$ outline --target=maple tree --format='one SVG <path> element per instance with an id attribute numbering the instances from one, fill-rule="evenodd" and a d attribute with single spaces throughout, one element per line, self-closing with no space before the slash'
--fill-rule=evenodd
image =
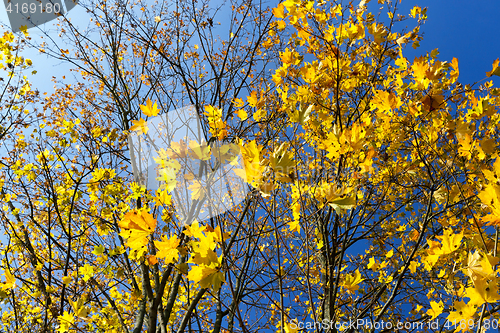
<path id="1" fill-rule="evenodd" d="M 427 9 L 416 6 L 408 13 L 399 13 L 397 2 L 359 3 L 287 0 L 272 7 L 246 1 L 212 10 L 207 1 L 145 4 L 96 3 L 87 7 L 99 37 L 79 31 L 68 21 L 61 21 L 61 33 L 76 46 L 72 51 L 44 42 L 39 49 L 74 65 L 79 83 L 57 82 L 55 92 L 38 101 L 28 82 L 13 69 L 31 66 L 30 60 L 12 55 L 15 38 L 8 33 L 1 39 L 4 69 L 20 79 L 19 85 L 4 86 L 10 97 L 2 104 L 1 137 L 6 153 L 1 161 L 2 225 L 6 234 L 0 257 L 4 277 L 0 286 L 3 331 L 78 332 L 258 332 L 341 331 L 333 324 L 351 322 L 436 323 L 407 331 L 487 331 L 499 316 L 498 246 L 500 218 L 500 165 L 498 134 L 500 91 L 488 77 L 500 75 L 498 59 L 482 84 L 460 83 L 458 59 L 439 60 L 437 50 L 411 60 L 404 57 L 409 47 L 418 49 Z M 214 151 L 230 162 L 238 152 L 244 163 L 235 172 L 251 190 L 243 202 L 222 214 L 186 226 L 172 201 L 181 159 L 208 161 Z M 176 141 L 156 159 L 164 186 L 152 192 L 132 173 L 129 134 L 148 135 L 151 118 L 191 104 L 202 121 L 205 142 Z M 184 176 L 191 184 L 194 201 L 208 196 L 192 176 Z M 23 109 L 29 104 L 43 110 L 35 123 Z M 344 327 L 342 331 L 375 331 L 372 327 Z M 408 25 L 404 31 L 394 29 L 399 21 Z M 225 143 L 215 150 L 215 141 Z"/>

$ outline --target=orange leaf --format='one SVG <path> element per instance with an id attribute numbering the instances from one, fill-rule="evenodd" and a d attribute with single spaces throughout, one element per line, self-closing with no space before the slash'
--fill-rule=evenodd
<path id="1" fill-rule="evenodd" d="M 500 62 L 500 59 L 498 58 L 493 62 L 493 66 L 492 71 L 486 73 L 487 78 L 488 77 L 492 77 L 490 76 L 495 75 L 500 76 L 500 67 L 498 66 Z"/>
<path id="2" fill-rule="evenodd" d="M 158 263 L 158 261 L 156 257 L 157 256 L 153 256 L 151 255 L 147 257 L 148 263 L 150 266 L 154 265 Z"/>
<path id="3" fill-rule="evenodd" d="M 141 211 L 133 210 L 135 211 L 128 212 L 118 224 L 121 228 L 128 229 L 133 229 L 138 230 L 145 231 L 149 233 L 152 233 L 156 227 L 157 222 L 152 215 L 145 211 Z"/>

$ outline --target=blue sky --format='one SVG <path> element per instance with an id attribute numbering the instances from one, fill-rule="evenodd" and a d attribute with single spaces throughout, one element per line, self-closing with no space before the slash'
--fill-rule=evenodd
<path id="1" fill-rule="evenodd" d="M 414 51 L 411 47 L 406 49 L 405 55 L 410 61 L 415 56 L 439 48 L 439 60 L 451 61 L 454 56 L 459 60 L 460 75 L 459 80 L 463 84 L 476 82 L 485 78 L 485 73 L 491 70 L 493 61 L 500 57 L 500 44 L 498 40 L 498 32 L 500 28 L 500 21 L 498 17 L 500 10 L 500 0 L 481 0 L 477 1 L 461 0 L 413 0 L 407 1 L 403 0 L 400 8 L 406 13 L 415 5 L 422 7 L 428 7 L 428 19 L 422 30 L 425 34 L 424 40 L 420 43 L 421 47 Z M 496 77 L 494 81 L 496 86 L 500 86 L 500 78 Z"/>

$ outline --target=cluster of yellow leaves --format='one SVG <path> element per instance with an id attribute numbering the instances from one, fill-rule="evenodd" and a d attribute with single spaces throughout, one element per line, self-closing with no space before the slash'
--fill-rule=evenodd
<path id="1" fill-rule="evenodd" d="M 214 229 L 200 226 L 197 221 L 190 226 L 186 226 L 185 234 L 196 239 L 189 242 L 193 254 L 188 263 L 195 264 L 188 273 L 188 278 L 194 282 L 199 283 L 200 287 L 205 288 L 212 286 L 214 291 L 218 291 L 225 280 L 225 274 L 221 271 L 222 267 L 223 256 L 218 256 L 215 250 L 218 243 L 223 241 L 228 237 L 227 233 L 222 233 L 219 225 Z"/>
<path id="2" fill-rule="evenodd" d="M 470 286 L 466 288 L 460 288 L 460 294 L 464 297 L 469 298 L 469 302 L 461 301 L 455 301 L 454 305 L 455 311 L 450 311 L 447 320 L 457 325 L 456 331 L 466 330 L 468 326 L 460 325 L 460 322 L 468 322 L 469 319 L 473 319 L 479 307 L 485 303 L 495 303 L 500 300 L 500 296 L 498 293 L 498 280 L 497 273 L 494 268 L 499 263 L 500 259 L 489 254 L 485 254 L 477 250 L 473 253 L 469 252 L 466 263 L 462 269 L 465 275 L 469 277 L 471 282 Z M 441 255 L 448 255 L 454 253 L 459 247 L 464 234 L 455 234 L 449 229 L 439 238 L 442 242 L 441 246 L 438 242 L 428 241 L 429 245 L 428 253 L 434 253 L 423 259 L 426 265 L 426 269 L 430 269 L 429 265 L 434 265 Z M 430 303 L 431 308 L 426 312 L 433 319 L 443 313 L 445 307 L 442 301 L 438 302 L 432 300 Z"/>
<path id="3" fill-rule="evenodd" d="M 327 157 L 332 160 L 336 160 L 342 155 L 351 152 L 357 153 L 361 151 L 365 144 L 366 131 L 365 129 L 366 123 L 360 124 L 354 123 L 352 127 L 341 132 L 334 126 L 333 130 L 323 139 L 318 140 L 318 147 L 327 151 L 328 152 Z M 373 148 L 368 155 L 364 155 L 368 158 L 363 161 L 366 166 L 365 170 L 369 169 L 369 165 L 371 165 L 371 160 L 374 156 Z"/>
<path id="4" fill-rule="evenodd" d="M 159 175 L 156 179 L 162 183 L 161 189 L 166 191 L 171 192 L 176 188 L 178 180 L 177 179 L 177 172 L 181 169 L 182 165 L 177 161 L 173 157 L 181 156 L 179 150 L 174 153 L 169 153 L 162 149 L 159 153 L 159 157 L 155 157 L 153 158 L 158 165 L 159 171 Z M 171 146 L 175 148 L 175 143 Z"/>
<path id="5" fill-rule="evenodd" d="M 465 268 L 465 272 L 470 278 L 472 282 L 472 286 L 466 289 L 466 296 L 470 298 L 469 304 L 472 305 L 479 306 L 485 303 L 493 303 L 500 300 L 500 295 L 498 295 L 498 280 L 494 267 L 499 263 L 500 259 L 496 257 L 476 251 L 474 254 L 469 253 L 467 261 L 467 267 Z"/>
<path id="6" fill-rule="evenodd" d="M 226 128 L 227 124 L 222 120 L 222 110 L 216 107 L 209 105 L 205 105 L 205 113 L 208 119 L 210 129 L 210 133 L 217 139 L 222 140 L 227 136 L 227 132 Z"/>
<path id="7" fill-rule="evenodd" d="M 120 234 L 123 238 L 127 239 L 127 246 L 132 249 L 133 257 L 138 258 L 142 257 L 146 253 L 149 240 L 148 238 L 155 230 L 157 222 L 152 215 L 145 210 L 134 210 L 127 213 L 119 222 L 119 226 L 123 229 Z"/>
<path id="8" fill-rule="evenodd" d="M 483 221 L 488 222 L 494 225 L 500 225 L 500 187 L 499 183 L 500 177 L 500 158 L 497 158 L 493 165 L 493 169 L 492 171 L 486 168 L 482 170 L 485 177 L 488 183 L 484 188 L 478 195 L 478 197 L 484 205 L 490 208 L 491 212 L 492 213 L 482 218 Z"/>
<path id="9" fill-rule="evenodd" d="M 129 128 L 131 131 L 135 131 L 138 135 L 143 134 L 147 134 L 149 130 L 148 125 L 146 119 L 145 121 L 142 117 L 138 120 L 132 120 L 133 126 Z M 158 115 L 159 111 L 156 101 L 153 105 L 152 101 L 148 98 L 146 105 L 140 105 L 140 108 L 144 115 L 149 116 L 149 117 Z"/>
<path id="10" fill-rule="evenodd" d="M 289 67 L 289 66 L 296 65 L 300 64 L 301 60 L 301 58 L 297 52 L 286 48 L 285 52 L 280 52 L 280 57 L 283 63 L 285 69 Z"/>
<path id="11" fill-rule="evenodd" d="M 73 301 L 69 298 L 69 302 L 76 316 L 83 319 L 87 317 L 90 311 L 89 307 L 88 307 L 84 305 L 85 301 L 85 297 L 79 297 L 77 301 Z"/>
<path id="12" fill-rule="evenodd" d="M 233 98 L 233 103 L 236 108 L 236 109 L 235 113 L 237 114 L 241 121 L 245 121 L 248 117 L 248 116 L 247 112 L 243 109 L 244 103 L 242 99 L 240 98 L 235 98 L 234 100 Z"/>
<path id="13" fill-rule="evenodd" d="M 235 169 L 234 172 L 248 183 L 257 188 L 258 188 L 263 178 L 266 168 L 261 157 L 260 152 L 263 148 L 254 141 L 250 141 L 246 146 L 241 145 L 240 149 L 243 159 L 244 169 Z"/>
<path id="14" fill-rule="evenodd" d="M 500 296 L 498 293 L 498 279 L 497 274 L 494 268 L 498 263 L 500 259 L 476 250 L 476 253 L 469 252 L 466 265 L 462 270 L 470 279 L 472 284 L 464 290 L 461 297 L 469 298 L 469 302 L 466 303 L 465 300 L 455 301 L 453 305 L 454 311 L 450 311 L 447 320 L 452 324 L 457 326 L 455 332 L 462 331 L 468 331 L 469 325 L 460 325 L 460 323 L 468 323 L 475 318 L 477 310 L 485 303 L 495 303 L 500 300 Z M 431 308 L 427 312 L 433 319 L 439 315 L 444 311 L 444 306 L 442 302 L 438 303 L 431 301 Z"/>
<path id="15" fill-rule="evenodd" d="M 470 130 L 468 121 L 458 120 L 456 128 L 456 135 L 459 145 L 458 150 L 459 156 L 462 156 L 468 161 L 476 157 L 480 160 L 484 160 L 487 152 L 491 153 L 494 149 L 494 140 L 485 139 L 480 142 L 473 138 L 474 133 Z"/>
<path id="16" fill-rule="evenodd" d="M 301 204 L 301 198 L 302 198 L 299 187 L 293 184 L 292 185 L 292 196 L 291 194 L 292 201 L 291 206 L 293 218 L 293 221 L 289 222 L 288 224 L 290 231 L 300 233 L 300 226 Z"/>
<path id="17" fill-rule="evenodd" d="M 354 192 L 353 194 L 353 188 L 348 187 L 344 186 L 337 186 L 337 184 L 324 182 L 318 186 L 308 188 L 314 196 L 319 202 L 320 207 L 325 203 L 334 208 L 337 213 L 341 213 L 343 209 L 346 210 L 354 208 L 356 201 L 356 197 Z"/>
<path id="18" fill-rule="evenodd" d="M 376 90 L 374 93 L 374 97 L 371 103 L 373 109 L 378 108 L 382 112 L 390 114 L 391 111 L 396 109 L 400 107 L 402 103 L 401 99 L 394 94 L 394 92 L 389 92 L 380 90 Z"/>

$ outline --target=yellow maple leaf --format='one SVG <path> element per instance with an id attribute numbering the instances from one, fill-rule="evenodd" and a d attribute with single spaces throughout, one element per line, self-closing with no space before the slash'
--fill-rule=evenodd
<path id="1" fill-rule="evenodd" d="M 222 233 L 222 231 L 220 225 L 216 225 L 218 226 L 214 229 L 210 228 L 212 227 L 207 226 L 205 230 L 211 232 L 215 241 L 220 242 L 229 238 L 230 234 L 230 232 L 228 232 Z"/>
<path id="2" fill-rule="evenodd" d="M 209 119 L 213 119 L 213 121 L 221 119 L 222 115 L 222 110 L 219 108 L 215 107 L 211 105 L 205 105 L 205 114 Z"/>
<path id="3" fill-rule="evenodd" d="M 296 220 L 288 222 L 287 224 L 291 232 L 295 232 L 300 233 L 301 228 L 300 224 L 300 220 L 296 219 Z"/>
<path id="4" fill-rule="evenodd" d="M 290 118 L 293 122 L 297 122 L 301 124 L 303 124 L 309 120 L 310 119 L 310 115 L 314 108 L 313 104 L 309 105 L 307 108 L 303 105 L 302 104 L 295 110 L 290 110 L 289 114 Z"/>
<path id="5" fill-rule="evenodd" d="M 62 280 L 63 284 L 68 285 L 70 282 L 71 284 L 72 278 L 69 276 L 65 276 L 61 278 L 63 279 Z"/>
<path id="6" fill-rule="evenodd" d="M 487 221 L 493 224 L 499 225 L 500 221 L 500 186 L 495 184 L 488 184 L 484 189 L 484 190 L 479 193 L 478 196 L 482 203 L 488 206 L 491 210 L 491 214 L 487 215 L 488 216 L 482 218 L 483 221 Z"/>
<path id="7" fill-rule="evenodd" d="M 240 118 L 242 122 L 243 121 L 247 119 L 248 119 L 248 115 L 246 111 L 243 109 L 239 109 L 235 111 L 235 112 L 239 118 Z"/>
<path id="8" fill-rule="evenodd" d="M 184 140 L 180 139 L 178 143 L 174 141 L 170 142 L 170 148 L 167 150 L 166 155 L 170 158 L 175 159 L 179 159 L 186 158 L 188 155 L 188 146 L 186 142 Z"/>
<path id="9" fill-rule="evenodd" d="M 447 317 L 447 321 L 452 325 L 458 327 L 454 332 L 465 331 L 468 329 L 467 325 L 459 325 L 463 322 L 468 324 L 472 318 L 473 321 L 477 308 L 471 305 L 472 304 L 467 304 L 463 301 L 454 301 L 454 307 L 456 311 L 451 311 Z"/>
<path id="10" fill-rule="evenodd" d="M 244 106 L 244 101 L 240 98 L 233 98 L 233 102 L 232 100 L 233 105 L 237 108 L 240 108 Z"/>
<path id="11" fill-rule="evenodd" d="M 373 257 L 372 257 L 369 259 L 369 263 L 367 264 L 367 268 L 372 270 L 374 271 L 378 269 L 379 265 Z"/>
<path id="12" fill-rule="evenodd" d="M 426 74 L 428 69 L 429 69 L 429 65 L 428 65 L 423 57 L 418 57 L 420 58 L 416 58 L 412 66 L 411 66 L 413 71 L 413 75 L 416 81 L 421 81 L 426 78 Z"/>
<path id="13" fill-rule="evenodd" d="M 467 265 L 465 273 L 471 278 L 474 283 L 479 279 L 483 279 L 494 276 L 495 272 L 493 268 L 499 262 L 499 258 L 494 257 L 490 255 L 486 255 L 477 251 L 473 254 L 469 253 L 468 256 Z"/>
<path id="14" fill-rule="evenodd" d="M 258 108 L 253 114 L 253 119 L 257 122 L 259 122 L 266 114 L 266 109 L 264 108 Z"/>
<path id="15" fill-rule="evenodd" d="M 286 7 L 288 9 L 292 9 L 296 6 L 302 3 L 301 2 L 300 0 L 287 0 L 283 2 L 284 7 Z"/>
<path id="16" fill-rule="evenodd" d="M 352 189 L 348 188 L 333 189 L 337 185 L 333 185 L 330 189 L 326 191 L 325 195 L 325 199 L 327 200 L 329 206 L 335 209 L 336 213 L 340 213 L 344 210 L 348 210 L 354 208 L 356 204 L 356 200 L 355 196 L 351 193 Z"/>
<path id="17" fill-rule="evenodd" d="M 242 178 L 247 182 L 255 187 L 257 187 L 263 176 L 265 170 L 265 166 L 260 164 L 260 150 L 263 148 L 259 145 L 257 145 L 255 141 L 251 141 L 245 146 L 240 147 L 243 159 L 244 165 L 244 169 L 233 169 L 236 175 Z"/>
<path id="18" fill-rule="evenodd" d="M 200 265 L 213 266 L 217 264 L 221 258 L 219 258 L 214 250 L 216 247 L 215 235 L 213 233 L 209 233 L 205 236 L 202 236 L 199 241 L 191 241 L 190 243 L 193 249 L 194 256 L 190 259 L 189 263 L 195 263 Z"/>
<path id="19" fill-rule="evenodd" d="M 361 276 L 361 275 L 358 269 L 354 274 L 348 274 L 346 275 L 342 285 L 348 292 L 349 293 L 355 293 L 353 292 L 359 289 L 359 283 L 360 283 L 364 280 Z"/>
<path id="20" fill-rule="evenodd" d="M 152 233 L 156 227 L 157 222 L 151 214 L 144 210 L 133 210 L 124 215 L 124 217 L 118 223 L 121 228 L 142 230 L 147 232 Z"/>
<path id="21" fill-rule="evenodd" d="M 205 196 L 205 186 L 198 180 L 193 180 L 193 184 L 189 185 L 188 188 L 191 192 L 191 198 L 194 200 L 202 200 Z"/>
<path id="22" fill-rule="evenodd" d="M 452 229 L 447 229 L 446 231 L 445 229 L 443 236 L 438 236 L 437 238 L 441 240 L 442 244 L 441 249 L 434 251 L 435 254 L 444 255 L 449 254 L 453 252 L 458 249 L 460 245 L 463 238 L 463 231 L 457 234 L 454 233 Z"/>
<path id="23" fill-rule="evenodd" d="M 356 123 L 354 124 L 353 124 L 351 129 L 346 131 L 346 138 L 349 144 L 353 151 L 358 151 L 362 149 L 364 145 L 365 140 L 364 139 L 366 135 L 366 131 L 364 128 L 364 126 L 357 123 Z"/>
<path id="24" fill-rule="evenodd" d="M 198 282 L 202 288 L 207 288 L 211 286 L 216 293 L 220 288 L 225 279 L 224 273 L 219 271 L 217 268 L 209 266 L 203 265 L 198 265 L 200 266 L 195 266 L 189 271 L 188 276 L 189 279 L 195 282 Z"/>
<path id="25" fill-rule="evenodd" d="M 239 166 L 239 161 L 238 156 L 239 158 L 240 149 L 238 145 L 233 143 L 228 143 L 230 144 L 223 144 L 222 146 L 218 147 L 214 147 L 212 154 L 212 155 L 216 157 L 218 161 L 222 164 L 228 163 L 234 166 Z"/>
<path id="26" fill-rule="evenodd" d="M 151 100 L 148 98 L 146 105 L 140 105 L 140 108 L 145 115 L 148 116 L 154 116 L 158 115 L 159 111 L 157 107 L 157 103 L 155 101 L 154 105 L 153 105 Z"/>
<path id="27" fill-rule="evenodd" d="M 444 309 L 444 305 L 442 301 L 441 301 L 438 303 L 434 301 L 431 301 L 430 304 L 431 305 L 431 309 L 427 310 L 427 312 L 426 313 L 431 316 L 431 320 L 435 318 L 440 315 L 443 311 Z"/>
<path id="28" fill-rule="evenodd" d="M 127 213 L 118 223 L 120 227 L 124 229 L 120 234 L 123 237 L 127 239 L 127 246 L 137 252 L 137 256 L 141 256 L 147 251 L 148 236 L 154 232 L 157 222 L 151 214 L 143 210 L 139 211 L 135 210 Z"/>
<path id="29" fill-rule="evenodd" d="M 419 263 L 415 261 L 411 261 L 409 266 L 410 270 L 410 271 L 413 275 L 416 271 L 418 266 L 420 266 L 420 263 Z"/>
<path id="30" fill-rule="evenodd" d="M 156 179 L 158 180 L 165 183 L 163 188 L 164 188 L 169 192 L 171 192 L 176 188 L 177 184 L 176 171 L 174 168 L 166 167 L 159 170 L 160 176 Z"/>
<path id="31" fill-rule="evenodd" d="M 392 91 L 390 92 L 381 90 L 377 90 L 374 94 L 373 100 L 371 102 L 372 108 L 378 108 L 382 112 L 388 112 L 398 108 L 403 104 L 399 97 L 396 96 Z"/>
<path id="32" fill-rule="evenodd" d="M 200 226 L 198 222 L 196 221 L 190 225 L 186 225 L 185 227 L 184 234 L 186 234 L 188 236 L 200 239 L 205 237 L 206 236 L 202 233 L 204 232 L 205 228 L 204 226 Z"/>
<path id="33" fill-rule="evenodd" d="M 289 174 L 294 168 L 295 164 L 293 160 L 293 154 L 287 151 L 289 144 L 285 142 L 280 145 L 280 147 L 272 153 L 269 159 L 272 168 L 275 171 L 282 174 Z"/>
<path id="34" fill-rule="evenodd" d="M 4 274 L 6 278 L 6 282 L 4 283 L 2 283 L 1 288 L 3 290 L 13 289 L 15 286 L 16 279 L 15 278 L 10 272 L 8 269 L 4 269 Z"/>
<path id="35" fill-rule="evenodd" d="M 159 189 L 158 191 L 157 189 L 156 195 L 154 199 L 155 201 L 155 205 L 158 206 L 167 205 L 167 206 L 171 204 L 171 197 L 167 190 L 165 189 L 163 190 Z"/>
<path id="36" fill-rule="evenodd" d="M 147 263 L 150 265 L 154 265 L 158 263 L 157 257 L 152 255 L 148 255 L 147 258 Z"/>
<path id="37" fill-rule="evenodd" d="M 134 124 L 130 129 L 131 131 L 135 131 L 140 134 L 143 133 L 143 134 L 147 134 L 149 130 L 147 123 L 143 118 L 140 118 L 140 120 L 132 120 L 133 125 Z"/>
<path id="38" fill-rule="evenodd" d="M 247 101 L 250 106 L 253 107 L 257 106 L 258 102 L 257 91 L 252 91 L 250 95 L 251 96 L 247 96 Z"/>
<path id="39" fill-rule="evenodd" d="M 429 111 L 433 111 L 444 107 L 444 99 L 443 95 L 439 92 L 440 93 L 434 93 L 426 95 L 421 99 L 422 106 L 423 110 Z"/>
<path id="40" fill-rule="evenodd" d="M 21 25 L 19 29 L 26 37 L 29 36 L 27 29 L 28 29 L 27 25 Z"/>
<path id="41" fill-rule="evenodd" d="M 420 14 L 421 12 L 421 7 L 417 6 L 415 6 L 411 9 L 410 13 L 411 17 L 415 18 L 417 14 Z"/>
<path id="42" fill-rule="evenodd" d="M 69 313 L 66 311 L 65 310 L 62 316 L 58 316 L 59 325 L 58 332 L 62 333 L 66 332 L 70 331 L 69 330 L 73 325 L 75 319 L 74 315 Z"/>
<path id="43" fill-rule="evenodd" d="M 494 303 L 500 300 L 500 296 L 497 292 L 498 288 L 496 279 L 491 280 L 481 279 L 477 279 L 473 287 L 466 288 L 466 297 L 470 298 L 469 304 L 479 306 L 485 303 Z"/>
<path id="44" fill-rule="evenodd" d="M 94 270 L 93 266 L 89 265 L 90 264 L 86 264 L 80 269 L 80 273 L 83 274 L 83 280 L 86 281 L 87 281 L 94 276 Z"/>
<path id="45" fill-rule="evenodd" d="M 296 318 L 289 323 L 285 323 L 284 327 L 285 331 L 285 333 L 298 333 L 300 332 L 298 322 Z"/>
<path id="46" fill-rule="evenodd" d="M 458 59 L 457 58 L 453 58 L 452 61 L 451 66 L 453 69 L 453 70 L 450 74 L 450 82 L 452 83 L 456 82 L 457 79 L 459 75 Z"/>
<path id="47" fill-rule="evenodd" d="M 460 137 L 457 137 L 460 146 L 458 149 L 459 156 L 462 156 L 469 160 L 471 159 L 474 146 L 474 143 L 469 134 L 466 134 Z"/>
<path id="48" fill-rule="evenodd" d="M 196 142 L 197 141 L 191 140 L 189 146 L 191 150 L 190 153 L 189 151 L 191 157 L 201 160 L 210 160 L 211 156 L 210 151 L 211 153 L 211 149 L 204 140 L 200 143 Z"/>
<path id="49" fill-rule="evenodd" d="M 281 2 L 277 7 L 273 8 L 272 12 L 275 18 L 285 18 L 285 14 L 284 11 L 285 7 Z"/>
<path id="50" fill-rule="evenodd" d="M 89 312 L 89 308 L 84 305 L 84 301 L 85 301 L 83 297 L 80 297 L 77 301 L 73 301 L 70 299 L 68 300 L 73 309 L 74 312 L 76 316 L 81 318 L 85 318 L 87 317 Z"/>
<path id="51" fill-rule="evenodd" d="M 381 44 L 385 39 L 388 33 L 387 29 L 382 25 L 384 24 L 378 24 L 375 22 L 368 26 L 368 32 L 374 36 L 374 42 L 378 44 Z"/>
<path id="52" fill-rule="evenodd" d="M 177 248 L 179 246 L 180 242 L 176 235 L 175 235 L 170 238 L 168 238 L 165 236 L 162 237 L 163 241 L 154 241 L 156 248 L 157 246 L 158 252 L 156 253 L 156 257 L 165 259 L 165 264 L 173 263 L 177 261 L 179 252 Z"/>
<path id="53" fill-rule="evenodd" d="M 320 148 L 324 149 L 328 152 L 327 157 L 332 160 L 339 158 L 343 150 L 338 138 L 336 134 L 332 132 L 328 134 L 327 138 L 320 143 Z"/>

